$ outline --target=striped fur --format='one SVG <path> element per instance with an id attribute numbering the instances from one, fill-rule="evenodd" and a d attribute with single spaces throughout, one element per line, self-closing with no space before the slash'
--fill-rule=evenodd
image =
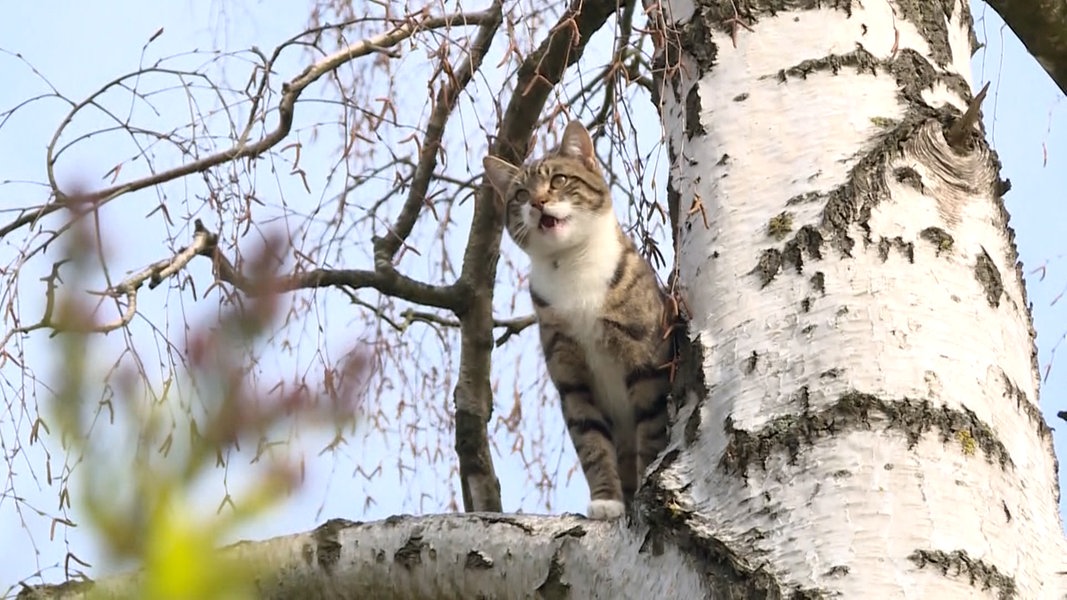
<path id="1" fill-rule="evenodd" d="M 589 518 L 618 519 L 630 504 L 647 467 L 667 444 L 669 376 L 665 366 L 672 358 L 672 347 L 666 335 L 666 298 L 650 265 L 641 257 L 632 241 L 624 234 L 612 210 L 610 191 L 599 166 L 588 132 L 579 122 L 572 122 L 566 127 L 559 150 L 520 168 L 490 156 L 485 159 L 486 176 L 505 201 L 507 231 L 518 246 L 531 257 L 530 288 L 548 372 L 559 393 L 566 423 L 590 489 Z"/>

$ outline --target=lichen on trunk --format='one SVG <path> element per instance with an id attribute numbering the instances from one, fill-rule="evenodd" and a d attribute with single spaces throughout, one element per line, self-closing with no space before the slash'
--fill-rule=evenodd
<path id="1" fill-rule="evenodd" d="M 995 153 L 966 113 L 972 102 L 969 63 L 974 41 L 968 7 L 960 2 L 868 4 L 796 2 L 779 3 L 702 0 L 670 3 L 658 23 L 659 109 L 667 131 L 671 160 L 671 213 L 677 229 L 678 283 L 691 311 L 690 338 L 703 358 L 704 394 L 693 390 L 671 448 L 655 472 L 648 494 L 676 508 L 650 511 L 689 536 L 756 560 L 786 590 L 844 595 L 918 593 L 930 597 L 994 587 L 1002 597 L 1042 597 L 1052 590 L 1063 547 L 1057 505 L 1058 487 L 1049 429 L 1038 413 L 1038 378 L 1033 330 Z M 963 556 L 993 578 L 971 577 L 964 570 L 927 568 Z"/>

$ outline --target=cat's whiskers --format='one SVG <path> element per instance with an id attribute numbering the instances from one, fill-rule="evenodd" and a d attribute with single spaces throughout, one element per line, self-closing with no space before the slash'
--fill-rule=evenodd
<path id="1" fill-rule="evenodd" d="M 612 210 L 610 190 L 597 163 L 590 135 L 579 122 L 571 122 L 565 129 L 560 149 L 521 169 L 490 156 L 485 159 L 486 175 L 505 200 L 506 227 L 513 240 L 531 258 L 530 289 L 549 375 L 560 394 L 564 417 L 590 489 L 589 517 L 597 519 L 618 519 L 630 503 L 646 469 L 667 444 L 668 400 L 673 349 L 664 320 L 666 295 L 661 291 L 654 272 L 621 228 Z M 550 227 L 542 226 L 544 215 L 561 220 Z"/>

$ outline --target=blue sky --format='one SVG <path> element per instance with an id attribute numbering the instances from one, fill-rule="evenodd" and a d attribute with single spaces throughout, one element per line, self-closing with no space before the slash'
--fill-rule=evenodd
<path id="1" fill-rule="evenodd" d="M 1057 299 L 1067 286 L 1065 195 L 1067 188 L 1067 101 L 989 8 L 977 3 L 973 8 L 979 37 L 987 46 L 974 57 L 975 82 L 993 82 L 984 108 L 988 134 L 1013 188 L 1006 198 L 1028 279 L 1028 293 L 1033 303 L 1042 370 L 1050 367 L 1041 403 L 1051 426 L 1058 427 L 1055 411 L 1067 408 L 1066 348 L 1054 362 L 1051 353 L 1067 332 L 1067 314 Z M 113 0 L 104 11 L 95 3 L 54 1 L 12 3 L 0 25 L 0 50 L 20 54 L 67 97 L 79 99 L 117 75 L 136 69 L 145 43 L 162 26 L 165 32 L 145 51 L 146 62 L 192 50 L 236 50 L 255 45 L 267 51 L 278 42 L 299 32 L 308 17 L 306 3 L 172 1 L 152 4 Z M 382 436 L 361 425 L 340 456 L 316 458 L 330 432 L 300 431 L 294 451 L 307 457 L 308 479 L 303 489 L 262 520 L 235 533 L 234 538 L 261 538 L 309 529 L 330 517 L 371 520 L 394 514 L 442 511 L 455 487 L 446 470 L 451 459 L 410 459 L 400 468 L 394 455 L 402 450 L 401 436 L 424 436 L 424 445 L 440 444 L 431 432 L 409 432 L 403 424 L 439 419 L 450 393 L 434 398 L 434 405 L 392 421 Z M 45 459 L 39 446 L 27 449 L 0 501 L 0 590 L 42 569 L 47 580 L 58 581 L 66 548 L 62 536 L 49 540 L 50 515 L 55 514 L 56 490 L 31 473 L 30 462 Z M 67 107 L 50 100 L 18 114 L 0 129 L 0 220 L 8 221 L 8 209 L 41 199 L 41 187 L 7 181 L 42 181 L 44 174 L 44 148 Z M 121 198 L 103 221 L 118 276 L 168 255 L 158 221 L 146 215 L 159 197 L 147 191 Z M 307 346 L 287 355 L 266 353 L 264 370 L 297 371 L 314 366 L 319 346 L 334 357 L 351 347 L 353 337 L 373 335 L 349 316 L 351 306 L 325 291 L 307 307 L 310 317 L 298 336 Z M 304 167 L 313 183 L 310 194 L 292 177 L 265 176 L 290 207 L 315 206 L 329 195 L 323 192 L 334 148 L 306 126 L 293 135 L 305 143 Z M 181 343 L 183 321 L 206 322 L 217 314 L 217 296 L 193 302 L 163 288 L 141 295 L 141 312 Z M 566 477 L 574 460 L 552 404 L 544 415 L 527 405 L 523 417 L 530 422 L 524 451 L 544 451 Z M 129 156 L 130 148 L 105 138 L 76 145 L 65 165 L 76 165 L 61 176 L 86 179 L 94 187 L 116 162 Z M 509 452 L 510 436 L 497 459 L 506 510 L 544 511 L 521 460 Z M 529 376 L 534 337 L 528 334 L 506 347 L 495 363 L 502 389 L 541 394 Z M 46 89 L 23 63 L 10 54 L 0 54 L 0 111 Z M 414 363 L 440 363 L 441 345 L 431 330 L 416 325 L 403 335 Z M 584 511 L 586 497 L 581 475 L 573 474 L 549 495 L 553 511 Z M 49 261 L 30 264 L 20 282 L 20 304 L 26 319 L 38 314 L 40 276 L 48 269 Z M 27 360 L 44 380 L 56 365 L 47 336 L 37 331 L 26 344 Z M 231 471 L 205 483 L 199 491 L 207 511 L 214 510 L 223 489 L 222 476 L 234 487 L 242 481 L 242 461 L 234 460 Z M 71 548 L 82 557 L 101 565 L 85 528 L 66 532 Z M 6 453 L 26 434 L 25 424 L 0 419 L 0 433 Z M 114 333 L 98 343 L 102 357 L 122 350 L 122 338 Z M 212 275 L 206 265 L 194 261 L 189 272 L 203 290 Z M 300 57 L 294 54 L 278 66 L 280 79 L 300 71 Z M 168 187 L 168 199 L 195 192 L 194 182 Z M 10 240 L 0 241 L 0 265 L 7 265 L 15 254 Z M 163 114 L 185 110 L 176 96 L 160 100 Z M 10 495 L 16 493 L 45 516 L 18 510 Z M 506 390 L 497 397 L 497 414 L 507 414 L 513 403 Z M 388 403 L 426 389 L 398 386 Z M 147 361 L 161 380 L 165 351 Z M 369 482 L 354 474 L 355 466 L 382 472 Z M 462 225 L 469 221 L 468 208 L 458 207 L 452 218 Z M 468 122 L 486 122 L 469 106 L 461 116 Z M 1057 455 L 1064 457 L 1066 437 L 1056 434 Z M 354 248 L 345 267 L 367 258 Z M 133 327 L 136 335 L 152 336 L 143 321 Z M 8 364 L 0 377 L 18 379 Z M 514 313 L 525 314 L 529 306 L 520 300 Z M 4 386 L 4 403 L 17 401 Z M 443 452 L 452 452 L 447 436 Z"/>

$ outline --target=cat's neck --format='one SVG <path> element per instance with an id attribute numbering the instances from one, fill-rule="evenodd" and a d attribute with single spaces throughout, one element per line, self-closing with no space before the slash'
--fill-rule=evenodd
<path id="1" fill-rule="evenodd" d="M 609 213 L 593 222 L 588 235 L 582 242 L 571 247 L 548 255 L 531 255 L 531 276 L 546 275 L 557 273 L 575 277 L 592 277 L 605 276 L 610 278 L 614 273 L 623 250 L 624 235 L 618 222 L 613 213 Z"/>

